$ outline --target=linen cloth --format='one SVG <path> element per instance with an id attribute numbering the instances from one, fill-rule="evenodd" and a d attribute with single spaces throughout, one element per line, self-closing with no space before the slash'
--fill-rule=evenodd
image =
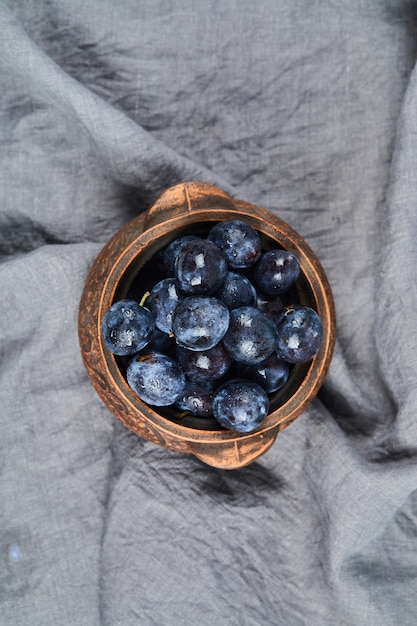
<path id="1" fill-rule="evenodd" d="M 417 78 L 413 68 L 416 56 L 417 8 L 414 2 L 387 0 L 228 0 L 176 0 L 10 0 L 0 3 L 0 296 L 0 623 L 5 625 L 156 626 L 415 626 L 417 619 L 417 298 L 415 272 L 417 260 Z M 234 196 L 261 205 L 284 219 L 305 238 L 322 262 L 333 290 L 337 313 L 337 348 L 324 386 L 310 408 L 283 432 L 265 456 L 245 469 L 229 471 L 210 468 L 193 457 L 164 450 L 131 434 L 112 416 L 94 392 L 81 362 L 77 336 L 78 303 L 89 267 L 105 242 L 167 187 L 189 179 L 215 183 Z"/>

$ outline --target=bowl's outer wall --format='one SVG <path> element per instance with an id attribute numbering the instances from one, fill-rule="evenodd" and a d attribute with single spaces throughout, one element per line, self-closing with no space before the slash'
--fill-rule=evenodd
<path id="1" fill-rule="evenodd" d="M 235 469 L 249 464 L 263 454 L 274 442 L 278 434 L 301 414 L 317 393 L 328 371 L 335 341 L 335 308 L 329 283 L 320 262 L 304 240 L 289 225 L 261 207 L 239 200 L 235 200 L 216 187 L 201 182 L 187 182 L 172 187 L 159 196 L 150 209 L 127 224 L 106 244 L 92 265 L 86 280 L 79 307 L 79 340 L 84 364 L 93 386 L 105 404 L 122 423 L 142 438 L 176 451 L 193 454 L 211 466 L 227 469 Z M 272 411 L 257 430 L 247 434 L 224 430 L 201 430 L 187 427 L 164 417 L 141 401 L 130 389 L 121 373 L 114 356 L 104 349 L 100 337 L 100 326 L 103 315 L 114 300 L 121 282 L 130 273 L 137 272 L 155 253 L 185 229 L 202 221 L 217 221 L 237 218 L 244 219 L 279 245 L 296 254 L 299 259 L 305 288 L 323 322 L 323 341 L 318 353 L 311 363 L 301 368 L 302 376 L 295 392 L 283 405 Z"/>

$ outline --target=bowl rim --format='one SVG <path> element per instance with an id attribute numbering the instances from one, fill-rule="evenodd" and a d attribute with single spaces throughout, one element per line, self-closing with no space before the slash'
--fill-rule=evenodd
<path id="1" fill-rule="evenodd" d="M 281 430 L 297 418 L 307 407 L 316 395 L 323 382 L 329 367 L 335 344 L 335 307 L 329 282 L 319 259 L 301 235 L 279 217 L 263 208 L 245 201 L 233 199 L 234 208 L 216 207 L 204 208 L 174 215 L 146 228 L 146 213 L 142 213 L 118 231 L 103 248 L 91 267 L 85 283 L 79 310 L 79 334 L 82 357 L 92 383 L 101 398 L 119 420 L 143 438 L 144 419 L 154 438 L 162 435 L 162 446 L 171 439 L 207 444 L 242 440 L 267 433 L 273 430 Z M 130 272 L 133 277 L 155 253 L 176 237 L 180 231 L 191 228 L 193 224 L 223 221 L 231 219 L 231 212 L 257 229 L 261 234 L 285 249 L 295 253 L 299 259 L 301 272 L 310 289 L 323 325 L 323 339 L 317 355 L 305 366 L 306 370 L 302 380 L 293 395 L 279 407 L 271 411 L 259 427 L 249 433 L 240 433 L 224 429 L 207 430 L 190 427 L 161 415 L 157 409 L 147 405 L 135 395 L 128 385 L 118 365 L 116 357 L 103 347 L 100 335 L 100 325 L 105 312 L 114 301 L 122 279 Z"/>

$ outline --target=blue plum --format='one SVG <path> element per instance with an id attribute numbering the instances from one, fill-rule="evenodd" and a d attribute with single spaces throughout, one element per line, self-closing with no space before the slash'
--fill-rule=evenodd
<path id="1" fill-rule="evenodd" d="M 172 315 L 179 301 L 182 297 L 177 287 L 175 278 L 167 278 L 160 281 L 154 285 L 146 301 L 146 306 L 154 315 L 156 327 L 168 334 L 172 332 Z"/>
<path id="2" fill-rule="evenodd" d="M 235 309 L 230 312 L 230 320 L 228 329 L 222 341 L 234 360 L 242 363 L 253 364 L 261 362 L 269 356 L 274 351 L 277 338 L 275 326 L 272 320 L 266 315 L 254 307 L 246 306 Z"/>
<path id="3" fill-rule="evenodd" d="M 185 376 L 180 366 L 172 359 L 166 355 L 152 350 L 146 350 L 135 356 L 131 360 L 128 366 L 126 374 L 128 384 L 134 393 L 142 400 L 148 404 L 155 406 L 169 406 L 175 403 L 183 391 L 186 381 Z"/>
<path id="4" fill-rule="evenodd" d="M 221 286 L 213 295 L 226 304 L 229 310 L 243 306 L 255 306 L 257 298 L 256 290 L 248 278 L 242 274 L 229 271 L 226 275 L 224 280 Z"/>
<path id="5" fill-rule="evenodd" d="M 254 281 L 257 288 L 262 292 L 270 296 L 282 294 L 289 290 L 297 281 L 300 271 L 300 267 L 298 259 L 295 255 L 287 251 L 279 249 L 274 249 L 264 253 L 254 268 Z"/>
<path id="6" fill-rule="evenodd" d="M 276 321 L 276 325 L 278 336 L 276 346 L 277 355 L 284 360 L 290 363 L 302 363 L 310 361 L 316 354 L 322 342 L 323 331 L 321 319 L 315 310 L 310 307 L 301 305 L 285 307 L 277 317 Z"/>
<path id="7" fill-rule="evenodd" d="M 166 273 L 167 277 L 175 277 L 175 271 L 178 255 L 183 244 L 187 243 L 194 240 L 200 239 L 200 237 L 196 235 L 191 234 L 189 235 L 185 235 L 177 238 L 173 241 L 163 250 L 162 257 L 162 263 Z"/>
<path id="8" fill-rule="evenodd" d="M 210 295 L 220 287 L 227 273 L 227 263 L 218 247 L 210 241 L 203 239 L 190 241 L 181 246 L 176 263 L 176 274 L 177 283 L 180 289 L 189 295 Z"/>
<path id="9" fill-rule="evenodd" d="M 153 315 L 147 308 L 140 306 L 138 302 L 130 299 L 124 299 L 116 302 L 108 309 L 103 317 L 101 324 L 101 337 L 104 345 L 109 351 L 118 356 L 130 356 L 138 352 L 148 344 L 155 329 L 155 321 Z"/>
<path id="10" fill-rule="evenodd" d="M 219 424 L 225 428 L 239 432 L 251 432 L 261 424 L 268 414 L 269 406 L 269 399 L 267 394 L 262 387 L 255 383 L 247 380 L 239 379 L 233 379 L 226 382 L 222 385 L 214 392 L 212 405 L 213 409 L 213 414 Z"/>
<path id="11" fill-rule="evenodd" d="M 172 336 L 168 334 L 156 327 L 155 330 L 147 347 L 153 350 L 164 353 L 168 353 L 172 347 L 175 343 Z"/>
<path id="12" fill-rule="evenodd" d="M 249 365 L 237 364 L 237 370 L 241 377 L 257 383 L 269 394 L 276 392 L 284 386 L 288 379 L 290 369 L 288 363 L 280 359 L 274 351 L 272 354 L 259 364 Z"/>
<path id="13" fill-rule="evenodd" d="M 190 296 L 179 302 L 172 316 L 172 330 L 176 341 L 178 345 L 193 350 L 207 350 L 214 347 L 224 337 L 229 325 L 229 311 L 223 303 L 214 297 Z"/>
<path id="14" fill-rule="evenodd" d="M 198 351 L 191 350 L 178 346 L 177 351 L 177 359 L 188 378 L 198 381 L 217 380 L 226 374 L 232 362 L 232 358 L 221 341 L 208 350 Z"/>
<path id="15" fill-rule="evenodd" d="M 242 269 L 250 267 L 257 261 L 261 254 L 262 248 L 260 237 L 258 232 L 246 222 L 236 219 L 219 222 L 212 227 L 206 237 L 219 247 L 227 260 L 231 269 Z"/>
<path id="16" fill-rule="evenodd" d="M 186 381 L 183 391 L 174 405 L 182 411 L 189 411 L 193 414 L 198 417 L 206 418 L 212 416 L 213 384 L 207 381 Z"/>

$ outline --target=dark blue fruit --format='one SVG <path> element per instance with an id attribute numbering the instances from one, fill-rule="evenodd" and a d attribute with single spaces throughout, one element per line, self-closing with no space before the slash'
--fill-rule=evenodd
<path id="1" fill-rule="evenodd" d="M 259 426 L 268 414 L 269 406 L 269 400 L 265 391 L 257 384 L 250 381 L 239 379 L 233 379 L 220 386 L 215 392 L 213 398 L 213 414 L 217 421 L 225 428 L 240 432 L 250 432 Z"/>
<path id="2" fill-rule="evenodd" d="M 267 359 L 256 365 L 238 365 L 238 372 L 241 377 L 257 383 L 269 394 L 277 391 L 283 387 L 287 381 L 289 376 L 289 366 L 287 362 L 280 359 L 274 351 Z"/>
<path id="3" fill-rule="evenodd" d="M 254 269 L 254 281 L 257 288 L 262 292 L 268 295 L 276 295 L 284 293 L 294 285 L 298 278 L 300 271 L 299 261 L 295 255 L 284 250 L 276 249 L 264 253 Z"/>
<path id="4" fill-rule="evenodd" d="M 185 347 L 191 350 L 207 350 L 215 346 L 224 337 L 229 325 L 229 311 L 225 305 L 220 301 L 213 297 L 191 296 L 179 302 L 172 316 L 172 330 L 176 341 L 179 346 Z"/>
<path id="5" fill-rule="evenodd" d="M 274 322 L 285 306 L 299 305 L 299 297 L 296 288 L 293 287 L 284 293 L 277 296 L 269 296 L 258 291 L 257 294 L 257 302 L 256 306 L 264 313 L 271 317 Z"/>
<path id="6" fill-rule="evenodd" d="M 183 244 L 193 240 L 200 239 L 197 235 L 184 235 L 186 236 L 179 237 L 173 241 L 167 246 L 163 252 L 162 259 L 162 263 L 166 273 L 167 277 L 175 277 L 175 272 L 176 264 L 179 252 Z"/>
<path id="7" fill-rule="evenodd" d="M 242 274 L 234 272 L 228 272 L 221 286 L 213 295 L 223 302 L 231 310 L 243 306 L 255 306 L 257 297 L 256 290 L 248 278 Z"/>
<path id="8" fill-rule="evenodd" d="M 227 260 L 231 268 L 236 269 L 248 268 L 256 262 L 260 256 L 262 251 L 261 241 L 258 232 L 247 223 L 240 220 L 227 220 L 229 221 L 219 222 L 213 226 L 209 232 L 207 238 L 219 247 Z"/>
<path id="9" fill-rule="evenodd" d="M 146 301 L 146 306 L 154 315 L 156 327 L 168 334 L 172 331 L 172 315 L 181 297 L 178 291 L 175 278 L 166 278 L 155 284 L 150 293 Z"/>
<path id="10" fill-rule="evenodd" d="M 277 337 L 275 326 L 271 319 L 256 308 L 247 306 L 235 309 L 230 312 L 230 318 L 229 327 L 224 337 L 223 342 L 232 357 L 237 361 L 242 363 L 253 364 L 261 362 L 269 356 L 274 351 Z"/>
<path id="11" fill-rule="evenodd" d="M 189 411 L 197 417 L 204 417 L 206 418 L 212 416 L 213 385 L 207 381 L 187 381 L 183 390 L 183 391 L 175 403 L 176 407 L 183 411 Z"/>
<path id="12" fill-rule="evenodd" d="M 148 344 L 155 329 L 155 321 L 151 312 L 147 309 L 139 305 L 135 300 L 125 299 L 116 302 L 108 309 L 103 318 L 101 325 L 101 335 L 103 343 L 108 350 L 114 354 L 120 356 L 127 356 L 132 355 L 138 352 Z"/>
<path id="13" fill-rule="evenodd" d="M 148 345 L 148 348 L 159 352 L 165 353 L 169 352 L 171 348 L 175 343 L 172 336 L 162 331 L 158 328 L 155 328 L 155 330 Z"/>
<path id="14" fill-rule="evenodd" d="M 290 363 L 302 363 L 311 360 L 317 352 L 320 346 L 323 334 L 321 321 L 319 315 L 310 307 L 298 305 L 286 307 L 277 318 L 276 325 L 278 336 L 276 347 L 277 355 L 281 358 Z"/>
<path id="15" fill-rule="evenodd" d="M 221 341 L 212 348 L 208 350 L 198 351 L 191 350 L 178 346 L 177 351 L 177 359 L 187 377 L 192 380 L 201 381 L 212 381 L 217 380 L 226 374 L 232 362 L 231 356 Z"/>
<path id="16" fill-rule="evenodd" d="M 257 300 L 256 304 L 257 308 L 270 317 L 275 320 L 277 314 L 281 312 L 285 305 L 281 296 L 271 297 L 258 292 L 257 295 Z"/>
<path id="17" fill-rule="evenodd" d="M 211 294 L 220 287 L 227 273 L 227 263 L 218 247 L 211 242 L 204 239 L 190 241 L 181 246 L 176 263 L 176 277 L 179 288 L 186 293 L 190 295 L 207 295 Z"/>
<path id="18" fill-rule="evenodd" d="M 151 350 L 143 352 L 132 359 L 129 364 L 127 370 L 127 381 L 130 387 L 138 397 L 149 405 L 160 406 L 167 406 L 172 405 L 176 401 L 183 391 L 186 382 L 184 373 L 179 365 L 173 360 L 164 354 Z"/>

